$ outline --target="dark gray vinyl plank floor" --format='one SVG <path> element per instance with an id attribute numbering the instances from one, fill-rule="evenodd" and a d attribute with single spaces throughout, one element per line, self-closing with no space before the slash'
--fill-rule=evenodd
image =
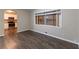
<path id="1" fill-rule="evenodd" d="M 77 49 L 78 47 L 79 46 L 75 44 L 70 42 L 64 41 L 60 39 L 55 38 L 45 35 L 35 32 L 29 30 L 27 31 L 21 32 L 16 34 L 17 38 L 15 37 L 14 43 L 15 41 L 16 45 L 15 49 Z M 5 38 L 4 40 L 4 37 L 0 37 L 0 48 L 3 48 L 5 44 L 4 45 L 4 41 L 7 39 Z M 11 45 L 12 45 L 12 44 L 11 43 Z"/>

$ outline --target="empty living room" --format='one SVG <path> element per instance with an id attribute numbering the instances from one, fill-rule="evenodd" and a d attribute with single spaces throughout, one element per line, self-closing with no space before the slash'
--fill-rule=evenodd
<path id="1" fill-rule="evenodd" d="M 0 9 L 0 49 L 77 49 L 79 48 L 78 44 L 79 46 L 79 25 L 78 27 L 79 23 L 78 24 L 79 20 L 79 9 Z"/>

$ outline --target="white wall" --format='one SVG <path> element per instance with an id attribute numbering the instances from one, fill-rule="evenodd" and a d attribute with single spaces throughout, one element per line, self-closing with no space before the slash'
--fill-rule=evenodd
<path id="1" fill-rule="evenodd" d="M 78 40 L 79 38 L 79 17 L 78 20 L 78 26 L 77 24 L 78 30 Z M 78 12 L 78 18 L 79 16 L 79 10 Z"/>
<path id="2" fill-rule="evenodd" d="M 74 42 L 78 43 L 79 41 L 76 37 L 77 37 L 77 26 L 76 28 L 77 22 L 77 15 L 76 17 L 77 13 L 76 15 L 76 10 L 70 9 L 66 9 L 62 10 L 62 16 L 63 14 L 62 19 L 62 27 L 61 28 L 57 28 L 52 26 L 44 25 L 39 25 L 35 24 L 35 22 L 34 13 L 39 12 L 49 11 L 50 10 L 46 10 L 42 9 L 43 10 L 39 9 L 41 10 L 34 10 L 36 11 L 32 12 L 32 14 L 31 17 L 32 15 L 31 22 L 31 26 L 32 24 L 31 28 L 32 26 L 31 30 L 42 33 L 48 32 L 48 35 L 54 36 L 58 37 L 63 38 L 68 41 Z"/>
<path id="3" fill-rule="evenodd" d="M 30 29 L 30 22 L 29 24 L 30 20 L 30 16 L 28 15 L 30 15 L 28 11 L 26 10 L 16 9 L 15 11 L 17 12 L 18 18 L 18 32 L 25 31 Z M 3 35 L 4 35 L 4 21 L 3 23 L 4 17 L 4 12 L 5 10 L 4 9 L 0 9 L 0 36 Z"/>
<path id="4" fill-rule="evenodd" d="M 79 9 L 77 9 L 77 37 L 79 41 Z"/>
<path id="5" fill-rule="evenodd" d="M 4 23 L 3 25 L 4 21 L 3 23 L 4 14 L 4 10 L 0 9 L 0 36 L 3 35 L 4 31 Z"/>
<path id="6" fill-rule="evenodd" d="M 29 24 L 30 20 L 30 15 L 28 11 L 26 10 L 14 10 L 17 12 L 18 16 L 18 30 L 19 32 L 29 30 L 30 28 L 30 22 Z"/>

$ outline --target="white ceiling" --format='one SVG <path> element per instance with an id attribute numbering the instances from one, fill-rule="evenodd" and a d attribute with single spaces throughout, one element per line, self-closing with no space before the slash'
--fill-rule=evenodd
<path id="1" fill-rule="evenodd" d="M 36 10 L 34 9 L 25 9 L 25 10 L 30 12 Z"/>

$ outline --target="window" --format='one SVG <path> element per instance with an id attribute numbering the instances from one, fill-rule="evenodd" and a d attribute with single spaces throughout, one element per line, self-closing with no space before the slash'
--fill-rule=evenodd
<path id="1" fill-rule="evenodd" d="M 51 15 L 46 15 L 46 25 L 48 25 L 59 26 L 59 15 L 55 14 L 49 14 Z"/>
<path id="2" fill-rule="evenodd" d="M 44 24 L 44 16 L 36 16 L 36 24 Z"/>
<path id="3" fill-rule="evenodd" d="M 36 24 L 51 25 L 54 26 L 59 26 L 59 19 L 61 12 L 60 14 L 60 10 L 56 10 L 56 11 L 45 12 L 41 13 L 37 13 L 35 17 L 37 18 L 35 18 Z"/>
<path id="4" fill-rule="evenodd" d="M 46 18 L 46 25 L 51 25 L 56 26 L 56 15 L 55 14 L 53 15 L 47 15 Z"/>

